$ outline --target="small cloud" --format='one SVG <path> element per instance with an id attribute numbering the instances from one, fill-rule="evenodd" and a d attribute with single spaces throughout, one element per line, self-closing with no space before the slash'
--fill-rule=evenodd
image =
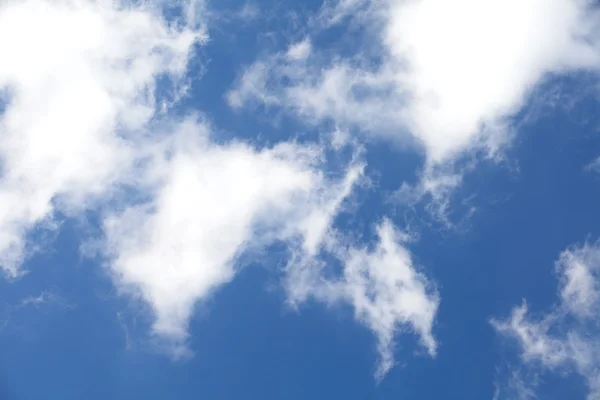
<path id="1" fill-rule="evenodd" d="M 260 9 L 258 5 L 252 2 L 246 2 L 238 11 L 236 14 L 237 18 L 245 22 L 257 19 L 260 15 Z"/>
<path id="2" fill-rule="evenodd" d="M 137 178 L 145 192 L 147 200 L 137 204 L 128 205 L 119 211 L 107 213 L 103 221 L 105 240 L 104 252 L 115 284 L 125 293 L 144 300 L 151 308 L 153 319 L 152 331 L 157 340 L 172 350 L 173 354 L 185 355 L 189 321 L 196 305 L 207 299 L 222 286 L 233 279 L 241 267 L 238 263 L 239 258 L 250 249 L 259 249 L 272 243 L 293 244 L 301 240 L 303 251 L 310 253 L 327 237 L 330 221 L 336 214 L 337 204 L 349 195 L 362 173 L 362 165 L 349 165 L 340 179 L 331 179 L 323 173 L 320 148 L 284 142 L 272 148 L 256 149 L 240 142 L 221 145 L 207 141 L 209 127 L 197 120 L 185 120 L 168 135 L 172 140 L 149 160 L 154 167 Z"/>
<path id="3" fill-rule="evenodd" d="M 309 37 L 299 42 L 292 44 L 288 49 L 286 55 L 287 59 L 294 61 L 302 61 L 307 59 L 310 55 L 312 47 Z"/>
<path id="4" fill-rule="evenodd" d="M 584 170 L 588 172 L 591 172 L 600 173 L 600 157 L 598 157 L 587 165 L 585 166 Z"/>
<path id="5" fill-rule="evenodd" d="M 63 298 L 53 293 L 48 291 L 44 291 L 37 296 L 30 296 L 22 300 L 18 305 L 14 306 L 14 308 L 20 308 L 31 307 L 38 308 L 44 305 L 54 305 L 58 306 L 62 308 L 73 308 Z"/>
<path id="6" fill-rule="evenodd" d="M 495 389 L 493 397 L 493 400 L 528 400 L 537 398 L 536 390 L 539 385 L 539 378 L 534 374 L 527 374 L 520 370 L 507 365 L 504 371 L 497 371 L 496 376 Z"/>
<path id="7" fill-rule="evenodd" d="M 596 338 L 600 332 L 600 242 L 572 247 L 562 252 L 556 266 L 560 281 L 559 302 L 555 309 L 537 318 L 529 315 L 527 303 L 514 308 L 509 318 L 504 320 L 492 319 L 492 324 L 498 332 L 516 341 L 519 346 L 521 358 L 525 365 L 533 370 L 548 371 L 573 370 L 584 378 L 588 386 L 590 399 L 600 397 L 600 346 Z"/>
<path id="8" fill-rule="evenodd" d="M 341 275 L 332 277 L 325 274 L 326 267 L 317 256 L 308 258 L 298 257 L 292 260 L 287 268 L 286 287 L 290 303 L 295 307 L 309 299 L 314 299 L 327 304 L 349 304 L 354 310 L 355 318 L 372 331 L 376 338 L 379 360 L 375 374 L 376 380 L 381 380 L 395 364 L 394 348 L 396 335 L 405 328 L 412 330 L 419 338 L 421 343 L 431 356 L 435 356 L 437 347 L 432 331 L 439 303 L 439 295 L 427 277 L 416 269 L 411 254 L 403 245 L 410 237 L 396 229 L 389 220 L 384 220 L 377 227 L 378 240 L 373 250 L 359 247 L 349 246 L 333 241 L 325 242 L 325 251 L 339 260 L 342 268 Z"/>
<path id="9" fill-rule="evenodd" d="M 29 336 L 31 333 L 27 327 L 30 323 L 30 319 L 39 320 L 40 315 L 35 314 L 42 312 L 46 313 L 52 310 L 66 310 L 76 308 L 61 296 L 51 291 L 44 291 L 36 296 L 29 296 L 21 300 L 15 304 L 7 305 L 0 316 L 0 332 L 12 331 L 19 331 L 21 335 Z"/>

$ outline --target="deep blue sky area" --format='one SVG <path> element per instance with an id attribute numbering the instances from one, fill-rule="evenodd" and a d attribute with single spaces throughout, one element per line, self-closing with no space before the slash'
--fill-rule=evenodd
<path id="1" fill-rule="evenodd" d="M 196 305 L 189 329 L 188 347 L 194 355 L 177 359 L 153 344 L 150 332 L 153 321 L 149 306 L 141 299 L 133 299 L 113 285 L 103 257 L 83 256 L 81 246 L 88 238 L 81 232 L 100 232 L 96 214 L 87 219 L 56 216 L 61 228 L 51 231 L 42 228 L 28 233 L 29 241 L 42 244 L 24 265 L 28 273 L 17 279 L 0 279 L 0 400 L 250 399 L 273 400 L 338 399 L 355 400 L 494 399 L 495 387 L 516 370 L 533 380 L 538 400 L 586 399 L 588 384 L 574 366 L 533 372 L 522 365 L 517 342 L 497 333 L 490 320 L 509 318 L 511 310 L 526 299 L 531 315 L 541 316 L 559 307 L 559 275 L 554 266 L 561 252 L 571 246 L 600 239 L 600 174 L 587 166 L 600 155 L 599 104 L 588 84 L 594 77 L 574 75 L 564 79 L 549 80 L 539 92 L 535 91 L 513 119 L 515 137 L 494 160 L 481 154 L 473 157 L 477 166 L 465 172 L 462 183 L 450 194 L 452 227 L 444 225 L 426 211 L 427 197 L 414 204 L 400 204 L 392 194 L 405 182 L 417 186 L 425 160 L 425 151 L 389 142 L 384 135 L 370 135 L 353 126 L 371 184 L 362 186 L 352 196 L 352 205 L 336 219 L 336 227 L 372 247 L 376 226 L 385 217 L 401 229 L 407 229 L 418 239 L 407 243 L 417 269 L 433 282 L 441 300 L 432 330 L 438 344 L 436 357 L 430 357 L 411 328 L 403 327 L 396 333 L 395 366 L 379 381 L 373 377 L 377 364 L 377 344 L 374 334 L 355 318 L 353 307 L 344 303 L 329 305 L 310 299 L 295 309 L 288 304 L 277 266 L 285 264 L 286 251 L 275 251 L 239 267 L 239 274 Z M 301 144 L 323 140 L 336 121 L 309 121 L 285 108 L 256 103 L 236 110 L 227 103 L 226 94 L 240 79 L 243 69 L 261 57 L 281 51 L 308 35 L 322 1 L 267 0 L 251 3 L 229 0 L 209 5 L 209 42 L 197 48 L 188 75 L 192 83 L 189 93 L 174 109 L 173 114 L 202 113 L 213 126 L 212 137 L 218 144 L 240 139 L 262 149 L 293 137 Z M 313 47 L 342 56 L 355 56 L 364 30 L 345 24 L 314 34 Z M 346 150 L 327 160 L 332 169 L 350 159 L 352 151 Z M 544 90 L 562 95 L 555 104 L 537 104 Z M 251 19 L 240 11 L 256 13 Z"/>

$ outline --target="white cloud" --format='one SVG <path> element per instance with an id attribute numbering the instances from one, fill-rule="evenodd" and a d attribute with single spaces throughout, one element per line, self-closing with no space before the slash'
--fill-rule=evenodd
<path id="1" fill-rule="evenodd" d="M 351 166 L 345 178 L 337 183 L 326 178 L 319 168 L 320 150 L 284 143 L 270 149 L 258 150 L 241 143 L 220 146 L 211 143 L 205 135 L 208 129 L 199 122 L 187 121 L 179 127 L 174 147 L 167 148 L 152 161 L 157 167 L 144 184 L 152 190 L 149 202 L 127 207 L 105 219 L 106 246 L 115 282 L 127 292 L 139 295 L 151 305 L 155 318 L 152 332 L 173 350 L 184 350 L 188 331 L 187 326 L 195 304 L 211 295 L 216 288 L 232 279 L 240 267 L 238 258 L 246 252 L 280 241 L 293 244 L 300 241 L 302 250 L 310 253 L 323 239 L 340 202 L 348 195 L 361 174 L 362 166 Z"/>
<path id="2" fill-rule="evenodd" d="M 600 172 L 600 157 L 598 157 L 591 162 L 585 166 L 584 170 L 588 172 Z"/>
<path id="3" fill-rule="evenodd" d="M 333 25 L 339 30 L 341 21 L 352 27 L 359 25 L 363 30 L 349 29 L 340 39 L 344 53 L 335 54 L 335 45 L 329 44 L 325 52 L 314 46 L 307 60 L 300 62 L 282 53 L 261 58 L 245 69 L 227 97 L 232 107 L 239 108 L 256 101 L 290 110 L 306 123 L 315 124 L 330 121 L 343 130 L 358 130 L 417 148 L 425 154 L 425 165 L 421 175 L 424 181 L 447 179 L 439 174 L 438 165 L 451 165 L 466 155 L 482 150 L 485 155 L 495 157 L 514 135 L 511 118 L 525 105 L 534 88 L 551 76 L 580 71 L 597 71 L 600 64 L 600 14 L 588 0 L 387 0 L 379 1 L 357 0 L 325 1 L 321 13 L 315 17 L 311 34 L 316 37 Z M 449 187 L 429 187 L 426 181 L 411 189 L 421 197 L 431 194 L 433 203 L 448 203 Z M 344 42 L 347 38 L 352 44 L 350 57 Z M 464 173 L 459 168 L 450 175 Z"/>
<path id="4" fill-rule="evenodd" d="M 451 2 L 439 0 L 395 2 L 390 9 L 391 13 L 384 35 L 384 41 L 393 56 L 408 63 L 406 76 L 402 72 L 398 77 L 400 84 L 414 96 L 407 109 L 407 121 L 411 129 L 424 143 L 432 160 L 440 161 L 469 146 L 481 131 L 481 123 L 493 127 L 504 125 L 502 119 L 520 109 L 530 89 L 550 72 L 560 73 L 581 68 L 598 68 L 600 61 L 597 11 L 588 8 L 588 2 L 576 0 L 519 0 L 497 1 L 457 0 Z M 538 18 L 542 11 L 546 12 L 546 18 Z"/>
<path id="5" fill-rule="evenodd" d="M 374 249 L 343 245 L 336 241 L 324 243 L 324 250 L 339 260 L 342 270 L 339 276 L 331 276 L 330 267 L 317 259 L 297 257 L 289 264 L 287 274 L 287 288 L 290 303 L 295 307 L 311 298 L 330 304 L 347 304 L 353 307 L 356 319 L 362 323 L 376 335 L 379 357 L 378 366 L 375 375 L 381 380 L 394 365 L 394 346 L 396 333 L 408 327 L 419 336 L 422 344 L 432 356 L 436 354 L 437 344 L 432 334 L 432 330 L 439 302 L 438 294 L 425 276 L 416 269 L 411 255 L 403 243 L 410 238 L 395 228 L 390 221 L 384 220 L 377 228 L 378 240 Z"/>
<path id="6" fill-rule="evenodd" d="M 302 60 L 306 60 L 309 56 L 312 49 L 312 45 L 309 39 L 305 39 L 301 41 L 293 44 L 288 48 L 286 55 L 288 59 L 295 61 Z"/>
<path id="7" fill-rule="evenodd" d="M 313 59 L 317 66 L 302 67 L 276 55 L 251 66 L 230 95 L 248 100 L 254 97 L 271 99 L 300 113 L 317 119 L 332 118 L 339 124 L 354 125 L 363 129 L 400 138 L 410 132 L 425 148 L 430 162 L 443 162 L 476 145 L 488 135 L 504 131 L 507 117 L 519 110 L 532 88 L 549 74 L 588 69 L 596 70 L 600 63 L 599 13 L 584 0 L 515 0 L 501 1 L 455 0 L 451 2 L 440 0 L 420 0 L 406 1 L 393 0 L 384 2 L 342 1 L 336 3 L 337 7 L 328 7 L 323 15 L 337 21 L 351 10 L 358 11 L 370 35 L 357 39 L 357 58 L 336 57 L 323 61 L 322 57 Z M 361 54 L 373 54 L 373 48 L 384 61 L 378 65 L 360 61 Z M 259 82 L 254 68 L 268 68 L 262 78 L 270 81 Z M 291 79 L 291 84 L 271 85 L 284 76 Z M 545 19 L 538 18 L 542 10 L 548 15 Z"/>
<path id="8" fill-rule="evenodd" d="M 499 332 L 516 340 L 520 346 L 522 359 L 527 365 L 548 370 L 572 369 L 585 378 L 589 388 L 589 399 L 600 399 L 600 346 L 596 340 L 600 326 L 598 315 L 600 300 L 599 274 L 600 270 L 600 243 L 570 248 L 562 253 L 556 265 L 560 278 L 560 302 L 555 309 L 538 318 L 528 315 L 528 308 L 526 303 L 514 309 L 510 317 L 503 321 L 493 319 L 492 323 Z"/>
<path id="9" fill-rule="evenodd" d="M 161 10 L 150 5 L 137 7 L 122 5 L 115 1 L 41 0 L 10 0 L 0 3 L 0 87 L 7 95 L 7 102 L 0 118 L 2 174 L 0 185 L 0 266 L 10 276 L 17 276 L 22 272 L 21 265 L 27 255 L 26 237 L 33 228 L 52 221 L 57 212 L 72 213 L 85 208 L 98 197 L 111 190 L 122 178 L 136 158 L 135 149 L 148 123 L 157 111 L 155 99 L 156 78 L 166 74 L 176 81 L 183 76 L 193 43 L 204 38 L 202 30 L 170 26 L 161 15 Z"/>
<path id="10" fill-rule="evenodd" d="M 593 318 L 595 314 L 599 311 L 598 307 L 600 304 L 600 277 L 598 276 L 600 272 L 600 244 L 591 245 L 587 244 L 579 248 L 575 247 L 562 253 L 558 262 L 557 267 L 562 276 L 560 296 L 562 301 L 562 305 L 571 313 L 583 318 L 589 317 Z"/>

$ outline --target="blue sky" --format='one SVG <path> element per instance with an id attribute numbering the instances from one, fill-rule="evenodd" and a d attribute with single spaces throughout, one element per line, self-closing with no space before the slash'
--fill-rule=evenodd
<path id="1" fill-rule="evenodd" d="M 600 8 L 585 0 L 399 0 L 257 1 L 7 0 L 0 5 L 0 159 L 0 399 L 313 399 L 600 399 L 600 212 L 600 155 L 598 87 L 600 64 Z"/>

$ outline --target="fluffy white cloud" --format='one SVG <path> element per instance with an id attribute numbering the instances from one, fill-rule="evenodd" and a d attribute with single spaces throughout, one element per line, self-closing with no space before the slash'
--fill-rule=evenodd
<path id="1" fill-rule="evenodd" d="M 538 318 L 529 316 L 526 304 L 516 307 L 509 318 L 503 321 L 493 320 L 493 325 L 501 333 L 515 339 L 519 344 L 523 361 L 531 366 L 549 370 L 573 369 L 585 378 L 590 390 L 588 399 L 600 399 L 600 346 L 596 340 L 600 327 L 598 312 L 600 305 L 600 243 L 570 248 L 562 253 L 556 265 L 560 278 L 560 302 L 556 309 Z"/>
<path id="2" fill-rule="evenodd" d="M 143 185 L 152 188 L 149 201 L 127 207 L 123 211 L 105 218 L 106 244 L 115 281 L 126 291 L 139 295 L 151 305 L 156 319 L 152 331 L 174 350 L 185 350 L 188 323 L 195 304 L 210 295 L 216 288 L 232 279 L 240 266 L 239 257 L 249 250 L 255 250 L 276 242 L 299 243 L 299 248 L 308 254 L 322 241 L 341 201 L 351 192 L 352 187 L 361 176 L 362 165 L 351 166 L 342 182 L 328 180 L 319 168 L 320 150 L 284 143 L 270 149 L 258 150 L 241 143 L 220 146 L 210 143 L 204 126 L 194 121 L 187 121 L 181 125 L 175 135 L 178 139 L 152 162 L 156 167 Z"/>
<path id="3" fill-rule="evenodd" d="M 161 9 L 150 5 L 135 7 L 114 1 L 48 0 L 8 0 L 0 3 L 0 87 L 4 93 L 4 109 L 0 118 L 2 177 L 0 181 L 0 266 L 10 276 L 19 276 L 26 251 L 26 237 L 31 230 L 40 224 L 51 223 L 57 211 L 69 214 L 85 208 L 96 198 L 110 190 L 126 175 L 136 158 L 135 148 L 145 133 L 146 126 L 159 109 L 155 99 L 156 77 L 167 76 L 176 81 L 183 77 L 193 44 L 204 38 L 203 31 L 183 25 L 176 27 L 167 23 L 162 16 Z"/>
<path id="4" fill-rule="evenodd" d="M 330 120 L 344 130 L 355 129 L 416 146 L 424 152 L 426 160 L 421 183 L 414 188 L 405 188 L 404 193 L 417 198 L 431 193 L 437 206 L 435 213 L 443 212 L 451 186 L 430 184 L 458 177 L 463 173 L 438 167 L 453 163 L 471 151 L 482 150 L 489 155 L 495 155 L 513 136 L 510 118 L 522 108 L 535 87 L 553 75 L 582 71 L 596 71 L 600 65 L 600 14 L 589 0 L 335 0 L 324 2 L 324 9 L 313 21 L 311 35 L 316 38 L 333 25 L 345 24 L 352 27 L 359 25 L 361 29 L 350 29 L 343 39 L 351 38 L 353 55 L 348 56 L 348 48 L 342 45 L 343 53 L 335 54 L 335 45 L 329 44 L 325 52 L 314 46 L 306 57 L 296 58 L 285 52 L 261 58 L 244 70 L 237 84 L 227 95 L 231 106 L 238 108 L 255 101 L 292 110 L 302 121 L 315 124 Z"/>
<path id="5" fill-rule="evenodd" d="M 407 63 L 406 70 L 399 73 L 398 77 L 401 87 L 409 91 L 412 97 L 406 110 L 409 129 L 423 141 L 432 160 L 440 161 L 471 145 L 486 128 L 503 128 L 503 118 L 509 116 L 521 107 L 529 90 L 549 73 L 561 73 L 582 68 L 597 68 L 600 64 L 598 25 L 600 21 L 597 10 L 589 9 L 589 2 L 576 0 L 518 0 L 498 1 L 456 0 L 451 2 L 439 0 L 396 2 L 390 8 L 389 22 L 384 33 L 384 41 L 392 56 Z M 543 11 L 546 18 L 538 18 Z"/>
<path id="6" fill-rule="evenodd" d="M 373 249 L 351 246 L 345 246 L 336 241 L 324 244 L 325 250 L 338 259 L 342 269 L 340 274 L 332 274 L 330 266 L 316 259 L 298 257 L 289 264 L 287 274 L 287 289 L 291 304 L 297 306 L 308 299 L 312 298 L 328 304 L 347 304 L 353 307 L 356 318 L 376 335 L 379 355 L 379 361 L 375 376 L 381 380 L 394 365 L 394 336 L 403 329 L 408 328 L 415 332 L 430 355 L 435 356 L 437 345 L 432 333 L 433 326 L 439 302 L 439 297 L 435 289 L 426 277 L 416 269 L 410 253 L 403 244 L 410 238 L 395 228 L 390 221 L 385 220 L 377 227 L 378 241 Z"/>

